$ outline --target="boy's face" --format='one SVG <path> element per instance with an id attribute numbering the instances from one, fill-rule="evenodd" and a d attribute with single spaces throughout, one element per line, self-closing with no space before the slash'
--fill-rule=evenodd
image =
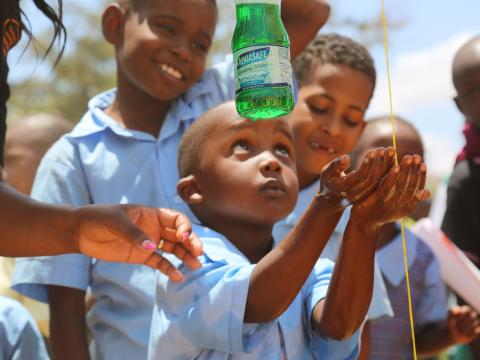
<path id="1" fill-rule="evenodd" d="M 213 39 L 217 18 L 217 12 L 216 5 L 210 0 L 164 0 L 158 1 L 146 0 L 138 10 L 128 10 L 124 18 L 124 26 L 121 38 L 116 45 L 119 71 L 119 86 L 123 80 L 159 101 L 171 101 L 184 93 L 199 80 L 205 69 L 207 54 Z"/>
<path id="2" fill-rule="evenodd" d="M 480 58 L 478 61 L 479 65 L 464 71 L 464 72 L 455 79 L 455 83 L 458 94 L 455 101 L 460 111 L 464 114 L 468 121 L 480 129 Z"/>
<path id="3" fill-rule="evenodd" d="M 279 119 L 254 122 L 239 117 L 233 104 L 220 117 L 203 150 L 201 168 L 201 173 L 197 178 L 204 197 L 203 210 L 209 211 L 215 217 L 226 219 L 230 218 L 237 223 L 243 221 L 250 224 L 267 225 L 272 225 L 285 216 L 293 209 L 297 199 L 298 185 L 295 168 L 294 146 L 288 122 L 284 119 Z"/>
<path id="4" fill-rule="evenodd" d="M 294 135 L 297 158 L 297 167 L 300 173 L 305 173 L 318 176 L 325 165 L 337 157 L 350 152 L 356 143 L 362 132 L 365 124 L 364 115 L 369 103 L 373 90 L 372 81 L 363 73 L 342 65 L 320 64 L 311 70 L 311 81 L 299 90 L 298 102 L 289 118 Z"/>

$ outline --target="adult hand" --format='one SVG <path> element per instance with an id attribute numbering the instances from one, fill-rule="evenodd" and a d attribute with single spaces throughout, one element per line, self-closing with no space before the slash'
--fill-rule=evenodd
<path id="1" fill-rule="evenodd" d="M 173 281 L 178 282 L 183 280 L 183 276 L 171 263 L 155 251 L 159 246 L 162 252 L 171 253 L 180 259 L 188 266 L 194 269 L 200 267 L 200 263 L 196 257 L 202 255 L 202 245 L 200 241 L 191 231 L 191 225 L 186 216 L 174 210 L 150 208 L 132 205 L 119 205 L 117 206 L 85 206 L 75 210 L 75 238 L 79 251 L 85 254 L 105 261 L 116 262 L 126 262 L 136 264 L 143 264 L 159 270 L 166 275 Z"/>
<path id="2" fill-rule="evenodd" d="M 467 344 L 480 337 L 480 317 L 478 313 L 469 306 L 458 306 L 450 309 L 448 316 L 448 326 L 453 341 L 458 344 Z"/>

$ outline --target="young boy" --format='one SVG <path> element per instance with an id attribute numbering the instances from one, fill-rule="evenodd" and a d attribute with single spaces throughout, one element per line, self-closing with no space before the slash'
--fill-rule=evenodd
<path id="1" fill-rule="evenodd" d="M 480 321 L 477 313 L 467 306 L 455 307 L 448 311 L 446 296 L 446 288 L 442 280 L 438 263 L 432 251 L 419 239 L 407 229 L 406 234 L 408 263 L 412 289 L 413 313 L 415 323 L 416 343 L 418 355 L 426 356 L 438 353 L 452 345 L 468 343 L 480 335 Z M 412 357 L 411 337 L 409 325 L 407 298 L 407 290 L 403 262 L 402 238 L 397 223 L 389 223 L 382 227 L 377 240 L 377 258 L 383 275 L 395 316 L 391 318 L 372 320 L 370 325 L 371 333 L 371 343 L 369 359 L 404 359 Z M 365 153 L 380 146 L 384 146 L 391 143 L 392 133 L 391 119 L 387 116 L 369 120 L 353 156 L 357 159 L 362 159 Z M 404 156 L 412 153 L 423 155 L 423 146 L 421 138 L 416 129 L 409 122 L 397 116 L 395 122 L 398 156 Z"/>
<path id="2" fill-rule="evenodd" d="M 283 118 L 267 121 L 252 122 L 238 117 L 233 103 L 226 103 L 208 112 L 188 129 L 181 143 L 179 154 L 179 172 L 182 177 L 178 185 L 178 193 L 188 203 L 201 224 L 195 230 L 204 243 L 203 267 L 196 272 L 186 270 L 186 282 L 178 285 L 157 279 L 156 305 L 153 316 L 149 359 L 347 359 L 355 359 L 358 349 L 358 335 L 352 336 L 364 320 L 371 298 L 375 236 L 380 225 L 409 212 L 418 201 L 429 194 L 423 190 L 426 169 L 419 157 L 405 157 L 400 169 L 392 166 L 393 158 L 383 149 L 370 152 L 359 170 L 344 176 L 347 165 L 346 157 L 339 157 L 322 171 L 322 183 L 302 218 L 284 240 L 271 238 L 273 225 L 292 210 L 296 202 L 298 187 L 295 170 L 295 152 L 288 122 Z M 315 265 L 342 212 L 342 194 L 348 191 L 356 198 L 333 275 L 331 262 L 325 259 Z M 347 305 L 351 311 L 343 311 Z"/>
<path id="3" fill-rule="evenodd" d="M 292 229 L 316 193 L 319 185 L 321 171 L 325 165 L 340 155 L 349 153 L 357 142 L 365 126 L 364 116 L 372 96 L 376 80 L 376 73 L 373 60 L 366 48 L 346 37 L 335 34 L 317 36 L 294 62 L 294 68 L 299 84 L 298 103 L 289 118 L 293 131 L 297 156 L 297 170 L 300 188 L 299 196 L 295 209 L 274 227 L 274 237 L 281 239 Z M 393 315 L 384 283 L 377 265 L 375 265 L 375 276 L 373 298 L 367 318 L 372 319 Z M 335 231 L 322 256 L 334 261 L 337 255 L 345 225 L 348 219 L 346 212 Z"/>
<path id="4" fill-rule="evenodd" d="M 117 67 L 117 89 L 93 98 L 89 105 L 89 110 L 74 131 L 58 142 L 42 162 L 32 194 L 46 201 L 73 204 L 108 203 L 139 203 L 188 210 L 176 193 L 178 174 L 176 166 L 177 151 L 182 133 L 199 116 L 210 107 L 234 97 L 233 63 L 224 63 L 204 73 L 208 50 L 213 38 L 217 17 L 216 3 L 212 0 L 123 0 L 108 5 L 103 14 L 102 23 L 104 36 L 115 48 Z M 69 256 L 60 258 L 38 259 L 20 263 L 16 289 L 49 303 L 51 311 L 51 332 L 56 358 L 71 358 L 71 349 L 76 349 L 75 354 L 78 358 L 88 358 L 85 322 L 84 298 L 87 287 L 91 288 L 95 303 L 88 316 L 89 327 L 93 334 L 91 357 L 106 359 L 146 359 L 152 308 L 154 304 L 155 271 L 143 267 L 108 263 L 81 256 Z M 284 0 L 282 4 L 282 15 L 292 42 L 292 55 L 298 54 L 316 33 L 328 16 L 328 6 L 317 0 Z"/>
<path id="5" fill-rule="evenodd" d="M 464 132 L 466 139 L 466 145 L 457 157 L 457 161 L 449 180 L 447 195 L 447 206 L 442 225 L 442 230 L 459 248 L 463 250 L 476 265 L 480 267 L 480 221 L 480 213 L 479 209 L 480 199 L 480 36 L 477 35 L 462 46 L 455 55 L 452 66 L 452 73 L 453 83 L 457 92 L 455 99 L 457 106 L 465 117 L 465 125 Z M 480 358 L 480 341 L 476 341 L 471 347 L 475 358 Z"/>

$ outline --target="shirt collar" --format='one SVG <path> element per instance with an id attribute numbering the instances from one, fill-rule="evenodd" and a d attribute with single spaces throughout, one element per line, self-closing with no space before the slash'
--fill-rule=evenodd
<path id="1" fill-rule="evenodd" d="M 94 97 L 89 101 L 88 106 L 89 112 L 87 112 L 79 123 L 69 135 L 72 137 L 82 137 L 103 131 L 108 128 L 117 135 L 123 137 L 135 138 L 148 141 L 155 141 L 156 139 L 149 134 L 139 131 L 124 128 L 110 117 L 104 111 L 114 100 L 116 93 L 116 89 L 112 89 Z M 197 98 L 208 93 L 209 89 L 204 76 L 183 95 L 172 102 L 171 107 L 165 119 L 160 135 L 160 140 L 167 138 L 177 131 L 182 122 L 191 122 L 202 114 L 191 105 Z"/>
<path id="2" fill-rule="evenodd" d="M 203 241 L 203 252 L 206 257 L 216 262 L 236 263 L 245 264 L 250 264 L 249 260 L 241 253 L 239 249 L 221 234 L 211 229 L 193 222 L 192 227 L 193 232 Z"/>
<path id="3" fill-rule="evenodd" d="M 392 241 L 377 251 L 376 254 L 378 264 L 383 274 L 393 286 L 399 286 L 405 276 L 404 261 L 402 238 L 400 233 Z M 409 270 L 416 258 L 418 239 L 413 233 L 406 229 L 405 234 L 407 253 L 407 261 Z"/>

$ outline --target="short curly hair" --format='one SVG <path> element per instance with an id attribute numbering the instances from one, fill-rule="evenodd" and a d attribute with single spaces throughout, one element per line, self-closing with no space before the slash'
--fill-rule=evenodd
<path id="1" fill-rule="evenodd" d="M 364 73 L 371 81 L 374 89 L 376 82 L 376 72 L 373 59 L 368 50 L 362 45 L 347 37 L 337 34 L 327 34 L 317 36 L 304 50 L 295 60 L 292 65 L 299 85 L 301 87 L 309 83 L 312 69 L 318 64 L 323 64 L 344 65 L 354 70 Z"/>

